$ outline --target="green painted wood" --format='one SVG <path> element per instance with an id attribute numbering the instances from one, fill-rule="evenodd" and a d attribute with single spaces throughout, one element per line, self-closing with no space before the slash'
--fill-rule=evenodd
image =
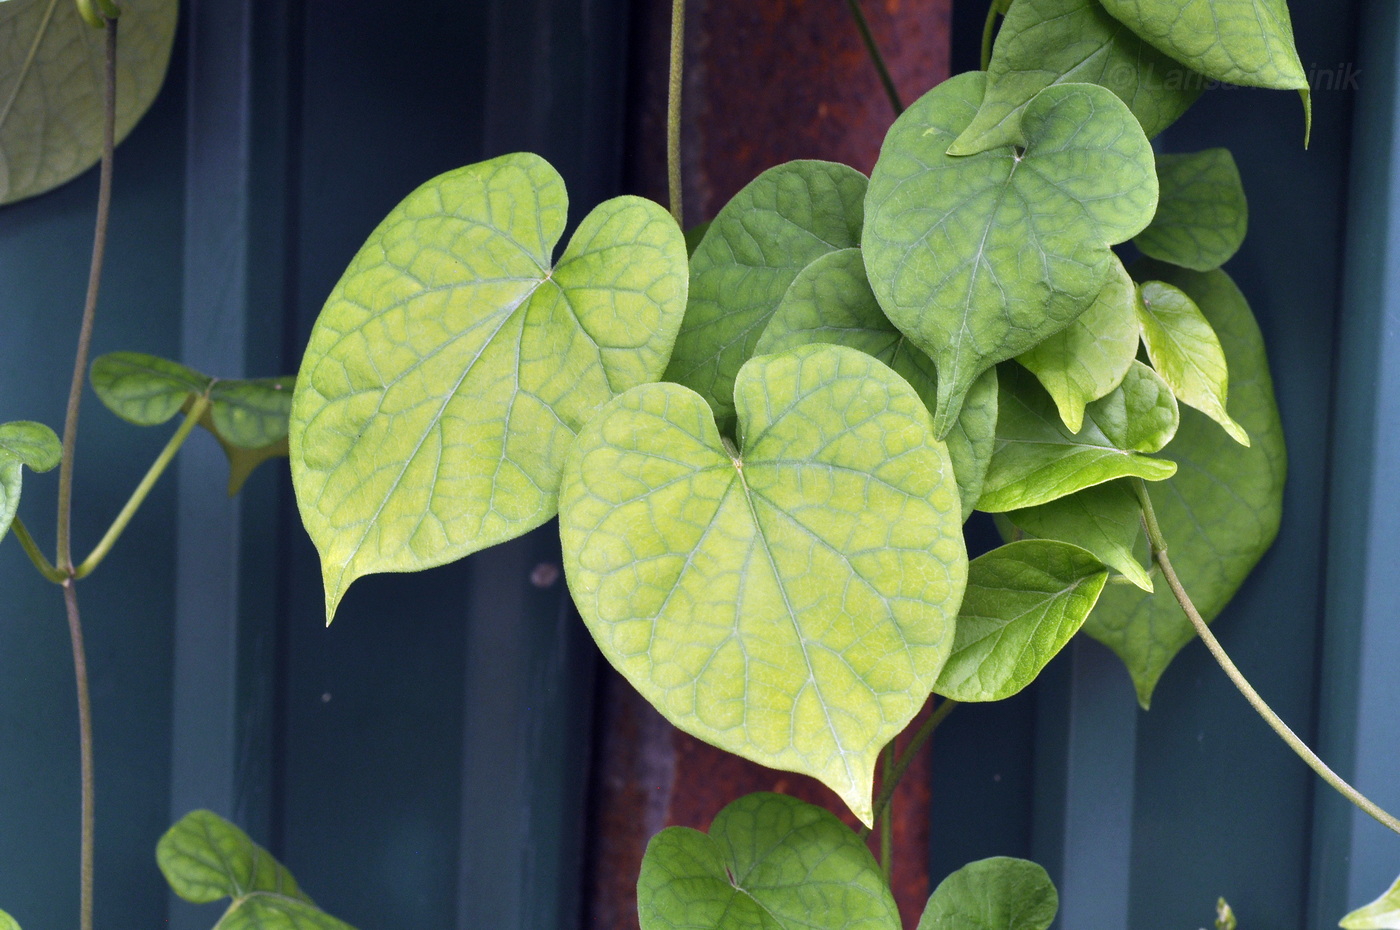
<path id="1" fill-rule="evenodd" d="M 1321 671 L 1319 744 L 1323 755 L 1366 794 L 1390 811 L 1400 810 L 1400 779 L 1395 765 L 1400 744 L 1400 679 L 1400 626 L 1395 622 L 1400 583 L 1393 541 L 1393 524 L 1400 507 L 1400 306 L 1400 133 L 1397 129 L 1397 66 L 1400 62 L 1400 14 L 1391 2 L 1368 2 L 1360 6 L 1349 206 L 1345 289 L 1338 352 L 1340 360 L 1334 403 L 1335 428 L 1331 439 L 1327 594 Z M 1400 839 L 1328 791 L 1319 791 L 1315 809 L 1309 910 L 1314 926 L 1328 926 L 1340 916 L 1378 897 L 1400 871 Z"/>

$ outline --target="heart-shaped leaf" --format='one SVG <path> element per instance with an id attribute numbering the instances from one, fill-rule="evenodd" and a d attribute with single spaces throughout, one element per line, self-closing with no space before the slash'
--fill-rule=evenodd
<path id="1" fill-rule="evenodd" d="M 975 118 L 948 150 L 950 155 L 969 155 L 998 146 L 1023 143 L 1019 120 L 1026 105 L 1045 87 L 1060 83 L 1094 83 L 1108 88 L 1127 104 L 1150 139 L 1181 117 L 1202 91 L 1203 81 L 1185 79 L 1169 80 L 1182 66 L 1147 44 L 1105 10 L 1098 0 L 1015 0 L 998 33 L 989 67 L 987 91 Z"/>
<path id="2" fill-rule="evenodd" d="M 0 205 L 36 195 L 68 181 L 98 161 L 102 151 L 104 36 L 83 21 L 73 0 L 8 0 L 0 4 Z M 121 0 L 121 47 L 118 59 L 116 139 L 122 140 L 149 108 L 163 82 L 175 32 L 177 0 Z"/>
<path id="3" fill-rule="evenodd" d="M 1144 591 L 1152 592 L 1154 583 L 1135 552 L 1142 537 L 1140 504 L 1132 490 L 1119 480 L 1095 486 L 1036 507 L 1008 512 L 1006 516 L 1012 524 L 1033 537 L 1058 540 L 1078 546 L 1090 552 L 1103 563 L 1113 568 Z"/>
<path id="4" fill-rule="evenodd" d="M 21 495 L 23 467 L 27 467 L 36 472 L 47 472 L 58 465 L 62 454 L 61 443 L 53 431 L 45 425 L 30 421 L 15 421 L 0 425 L 0 539 L 4 538 L 16 514 Z"/>
<path id="5" fill-rule="evenodd" d="M 1028 372 L 1013 364 L 1001 370 L 997 443 L 977 509 L 995 512 L 1032 507 L 1117 478 L 1133 476 L 1160 482 L 1177 472 L 1175 463 L 1132 452 L 1121 435 L 1116 442 L 1097 425 L 1094 414 L 1096 405 L 1105 404 L 1105 398 L 1086 409 L 1086 423 L 1078 433 L 1072 433 L 1064 425 L 1048 395 Z M 1128 412 L 1159 416 L 1158 399 L 1154 394 L 1145 410 Z M 1124 400 L 1137 402 L 1144 398 L 1134 391 Z"/>
<path id="6" fill-rule="evenodd" d="M 1018 356 L 1017 360 L 1035 374 L 1054 400 L 1064 423 L 1074 433 L 1082 427 L 1085 405 L 1109 393 L 1121 383 L 1132 364 L 1140 342 L 1134 282 L 1115 255 L 1112 260 L 1108 281 L 1089 309 L 1064 329 L 1048 337 L 1032 349 Z"/>
<path id="7" fill-rule="evenodd" d="M 971 863 L 953 873 L 941 882 L 930 898 L 917 930 L 1047 930 L 1058 910 L 1058 895 L 1048 875 L 1042 867 L 1030 861 L 1004 857 L 997 857 Z"/>
<path id="8" fill-rule="evenodd" d="M 228 909 L 216 925 L 216 930 L 354 930 L 348 925 L 320 911 L 313 902 L 298 886 L 291 874 L 264 849 L 253 842 L 241 829 L 209 811 L 199 810 L 186 815 L 166 832 L 157 845 L 157 862 L 172 890 L 184 900 L 200 904 L 231 898 Z"/>
<path id="9" fill-rule="evenodd" d="M 262 462 L 289 454 L 287 438 L 294 378 L 226 380 L 212 378 L 178 363 L 141 353 L 119 352 L 101 356 L 92 365 L 91 381 L 98 396 L 112 412 L 130 422 L 144 426 L 164 424 L 178 412 L 189 412 L 196 398 L 207 395 L 210 403 L 198 423 L 214 435 L 230 461 L 229 495 L 236 495 L 254 469 Z"/>
<path id="10" fill-rule="evenodd" d="M 738 370 L 752 354 L 766 324 L 798 272 L 829 251 L 859 246 L 867 179 L 850 166 L 820 161 L 792 161 L 764 171 L 730 200 L 710 225 L 691 260 L 689 296 L 684 319 L 665 378 L 694 389 L 711 404 L 723 426 L 733 417 L 733 383 Z"/>
<path id="11" fill-rule="evenodd" d="M 1109 572 L 1094 555 L 1076 546 L 1050 540 L 1023 540 L 1000 547 L 973 560 L 969 566 L 967 587 L 957 622 L 953 651 L 938 678 L 934 691 L 946 697 L 963 702 L 999 701 L 1025 689 L 1080 628 L 1104 588 Z"/>
<path id="12" fill-rule="evenodd" d="M 1245 446 L 1250 446 L 1250 438 L 1245 429 L 1227 413 L 1229 375 L 1224 352 L 1216 334 L 1197 305 L 1181 290 L 1161 281 L 1148 281 L 1138 286 L 1138 314 L 1144 345 L 1155 368 L 1181 402 L 1199 410 L 1220 424 L 1234 440 Z"/>
<path id="13" fill-rule="evenodd" d="M 934 88 L 897 119 L 886 138 L 870 181 L 862 246 L 871 285 L 890 320 L 936 362 L 939 379 L 934 431 L 942 438 L 951 430 L 969 387 L 991 365 L 1022 353 L 1083 314 L 1104 287 L 1111 268 L 1110 244 L 1126 241 L 1147 225 L 1156 207 L 1157 187 L 1151 147 L 1132 113 L 1110 90 L 1091 84 L 1062 84 L 1045 88 L 1025 108 L 1021 123 L 1026 142 L 1025 150 L 1005 147 L 966 157 L 952 157 L 945 151 L 971 121 L 982 99 L 987 78 L 981 72 L 961 75 Z"/>
<path id="14" fill-rule="evenodd" d="M 1282 430 L 1274 398 L 1262 338 L 1243 295 L 1223 271 L 1195 272 L 1147 262 L 1140 273 L 1175 284 L 1197 304 L 1218 336 L 1231 370 L 1231 407 L 1255 441 L 1248 449 L 1235 443 L 1204 415 L 1183 409 L 1178 435 L 1163 451 L 1181 466 L 1173 479 L 1149 488 L 1155 511 L 1171 551 L 1174 567 L 1199 610 L 1208 621 L 1219 614 L 1275 537 L 1281 516 L 1286 460 Z M 1147 707 L 1157 680 L 1180 648 L 1196 636 L 1167 587 L 1160 584 L 1152 596 L 1115 584 L 1104 593 L 1084 629 L 1116 651 L 1131 671 L 1141 705 Z"/>
<path id="15" fill-rule="evenodd" d="M 931 437 L 927 409 L 905 381 L 874 358 L 848 347 L 813 345 L 752 359 L 741 370 L 734 391 L 743 451 L 722 440 L 707 403 L 691 390 L 670 383 L 639 387 L 614 400 L 585 427 L 571 451 L 561 492 L 560 527 L 567 578 L 579 611 L 607 659 L 670 721 L 701 739 L 768 766 L 813 775 L 831 787 L 868 825 L 876 755 L 920 709 L 952 645 L 954 621 L 967 575 L 960 500 L 945 446 Z"/>
<path id="16" fill-rule="evenodd" d="M 1400 879 L 1397 879 L 1387 892 L 1371 903 L 1346 915 L 1339 924 L 1344 930 L 1400 930 Z"/>
<path id="17" fill-rule="evenodd" d="M 755 348 L 756 354 L 770 354 L 814 342 L 851 346 L 879 359 L 908 381 L 931 411 L 936 401 L 936 374 L 932 360 L 914 345 L 886 319 L 869 286 L 859 249 L 847 249 L 826 254 L 809 265 L 793 281 Z M 997 414 L 997 388 L 995 370 L 991 369 L 971 388 L 955 427 L 946 439 L 963 504 L 963 520 L 970 515 L 978 499 L 994 445 Z M 1134 348 L 1138 338 L 1135 318 L 1130 317 Z"/>
<path id="18" fill-rule="evenodd" d="M 1101 0 L 1108 12 L 1162 52 L 1207 76 L 1227 83 L 1283 89 L 1307 90 L 1309 84 L 1296 50 L 1286 0 Z"/>
<path id="19" fill-rule="evenodd" d="M 565 224 L 567 200 L 562 178 L 538 155 L 513 154 L 450 172 L 426 183 L 395 208 L 370 236 L 332 293 L 313 330 L 293 400 L 291 440 L 293 478 L 303 522 L 321 554 L 328 620 L 353 580 L 374 572 L 417 570 L 449 562 L 537 527 L 554 515 L 564 458 L 576 432 L 609 398 L 661 375 L 684 310 L 687 281 L 684 238 L 662 207 L 633 196 L 605 201 L 584 219 L 556 267 L 549 260 Z"/>
<path id="20" fill-rule="evenodd" d="M 1198 271 L 1209 271 L 1225 263 L 1237 252 L 1247 232 L 1248 207 L 1238 169 L 1229 149 L 1217 148 L 1189 154 L 1156 156 L 1161 200 L 1152 222 L 1133 242 L 1145 255 Z"/>
<path id="21" fill-rule="evenodd" d="M 685 827 L 669 827 L 652 838 L 645 851 L 637 887 L 640 930 L 900 930 L 898 911 L 880 869 L 864 842 L 828 811 L 785 795 L 755 792 L 731 803 L 717 814 L 707 834 Z"/>

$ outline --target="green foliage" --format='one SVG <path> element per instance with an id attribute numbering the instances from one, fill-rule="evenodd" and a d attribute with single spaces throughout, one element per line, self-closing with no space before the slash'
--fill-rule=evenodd
<path id="1" fill-rule="evenodd" d="M 0 205 L 45 192 L 73 178 L 96 163 L 101 155 L 103 116 L 103 36 L 84 22 L 73 0 L 8 0 L 0 5 Z M 177 16 L 177 0 L 123 0 L 122 43 L 118 64 L 116 137 L 122 140 L 151 105 L 163 81 L 173 41 Z"/>
<path id="2" fill-rule="evenodd" d="M 1011 4 L 997 37 L 989 68 L 987 92 L 974 119 L 948 149 L 949 155 L 969 155 L 1004 145 L 1024 144 L 1019 122 L 1026 105 L 1044 88 L 1059 83 L 1094 83 L 1108 88 L 1127 104 L 1149 138 L 1158 134 L 1186 111 L 1202 91 L 1201 80 L 1167 78 L 1181 67 L 1145 43 L 1104 9 L 1099 0 L 1018 0 Z"/>
<path id="3" fill-rule="evenodd" d="M 19 924 L 7 913 L 0 909 L 0 930 L 20 930 Z"/>
<path id="4" fill-rule="evenodd" d="M 1141 542 L 1141 505 L 1125 481 L 1114 481 L 1088 488 L 1074 494 L 1032 508 L 1011 511 L 1004 515 L 1015 526 L 1032 537 L 1060 540 L 1083 548 L 1143 590 L 1149 592 L 1153 591 L 1153 582 L 1134 551 Z"/>
<path id="5" fill-rule="evenodd" d="M 693 389 L 710 403 L 725 432 L 730 431 L 734 377 L 755 348 L 766 324 L 795 278 L 807 265 L 831 251 L 859 246 L 867 178 L 851 167 L 830 162 L 794 161 L 767 170 L 746 186 L 717 215 L 691 259 L 689 301 L 665 378 Z"/>
<path id="6" fill-rule="evenodd" d="M 1118 398 L 1100 400 L 1086 409 L 1085 424 L 1079 432 L 1071 433 L 1061 420 L 1052 401 L 1032 376 L 1018 366 L 1012 365 L 1001 369 L 997 442 L 978 508 L 989 513 L 1032 507 L 1114 479 L 1131 476 L 1159 482 L 1177 473 L 1175 463 L 1133 451 L 1147 438 L 1161 439 L 1173 425 L 1163 409 L 1164 398 L 1156 392 L 1136 390 L 1124 392 L 1121 405 L 1139 417 L 1151 417 L 1156 426 L 1151 437 L 1139 436 L 1117 417 Z M 1107 432 L 1095 417 L 1101 404 Z"/>
<path id="7" fill-rule="evenodd" d="M 899 930 L 898 912 L 880 870 L 865 844 L 829 812 L 784 795 L 757 793 L 733 801 L 716 815 L 708 834 L 684 827 L 670 827 L 655 835 L 647 847 L 637 888 L 641 930 L 700 930 Z"/>
<path id="8" fill-rule="evenodd" d="M 1065 543 L 1046 540 L 1025 540 L 1000 547 L 970 562 L 967 588 L 958 617 L 953 650 L 936 683 L 935 692 L 960 702 L 1004 700 L 1025 688 L 1077 632 L 1097 600 L 1109 574 L 1102 563 L 1089 552 Z"/>
<path id="9" fill-rule="evenodd" d="M 1025 149 L 1005 147 L 966 157 L 948 156 L 946 150 L 971 121 L 984 94 L 986 75 L 972 72 L 946 81 L 915 102 L 892 126 L 870 179 L 863 246 L 872 287 L 891 321 L 936 361 L 939 380 L 934 432 L 942 438 L 951 430 L 969 388 L 989 366 L 1028 350 L 1084 313 L 1104 287 L 1113 265 L 1109 245 L 1128 240 L 1149 224 L 1157 203 L 1157 184 L 1150 145 L 1130 110 L 1110 91 L 1092 84 L 1056 84 L 1040 92 L 1026 107 L 1021 120 Z"/>
<path id="10" fill-rule="evenodd" d="M 198 423 L 214 435 L 230 461 L 229 496 L 236 494 L 259 463 L 288 454 L 288 424 L 293 394 L 294 378 L 230 380 L 212 378 L 176 362 L 135 352 L 117 352 L 99 357 L 92 365 L 91 380 L 94 390 L 105 405 L 119 417 L 137 425 L 150 426 L 163 424 L 180 412 L 188 413 L 197 397 L 208 397 L 210 403 Z"/>
<path id="11" fill-rule="evenodd" d="M 36 472 L 47 472 L 59 464 L 61 453 L 61 442 L 50 428 L 42 424 L 29 421 L 15 421 L 0 425 L 0 539 L 4 539 L 15 516 L 21 496 L 23 467 L 27 467 Z"/>
<path id="12" fill-rule="evenodd" d="M 767 354 L 815 342 L 837 344 L 859 349 L 881 360 L 911 384 L 931 411 L 936 403 L 936 372 L 932 361 L 888 321 L 870 289 L 860 250 L 850 249 L 829 253 L 814 261 L 795 278 L 756 346 L 757 354 Z M 963 504 L 963 519 L 969 516 L 979 497 L 994 445 L 997 410 L 997 385 L 995 371 L 991 369 L 973 385 L 956 424 L 946 439 Z M 1133 338 L 1135 347 L 1137 337 L 1134 325 Z"/>
<path id="13" fill-rule="evenodd" d="M 604 402 L 631 387 L 656 380 L 665 366 L 686 302 L 686 253 L 682 232 L 659 205 L 634 197 L 613 198 L 586 216 L 557 265 L 550 263 L 566 219 L 567 196 L 559 174 L 538 156 L 516 153 L 450 172 L 424 184 L 394 209 L 369 238 L 336 286 L 316 323 L 303 362 L 292 413 L 292 471 L 303 521 L 322 557 L 328 622 L 347 586 L 366 573 L 415 570 L 445 563 L 531 530 L 554 516 L 564 458 L 575 434 Z"/>
<path id="14" fill-rule="evenodd" d="M 1348 914 L 1338 924 L 1345 930 L 1400 930 L 1400 877 L 1381 897 L 1367 905 Z"/>
<path id="15" fill-rule="evenodd" d="M 971 863 L 951 874 L 936 888 L 928 903 L 917 930 L 1047 930 L 1058 911 L 1058 895 L 1048 875 L 1043 868 L 1030 861 L 1003 857 L 997 857 Z"/>
<path id="16" fill-rule="evenodd" d="M 1207 621 L 1219 614 L 1275 537 L 1282 512 L 1282 494 L 1286 465 L 1283 437 L 1261 336 L 1245 298 L 1224 271 L 1192 272 L 1148 263 L 1138 270 L 1143 277 L 1161 279 L 1181 289 L 1199 308 L 1218 337 L 1231 371 L 1231 411 L 1254 440 L 1248 449 L 1237 444 L 1209 419 L 1191 410 L 1183 410 L 1177 436 L 1163 451 L 1180 466 L 1174 478 L 1152 487 L 1151 496 L 1165 539 L 1183 541 L 1171 551 L 1178 576 Z M 1155 683 L 1180 648 L 1195 637 L 1194 631 L 1165 584 L 1152 596 L 1119 584 L 1107 588 L 1085 626 L 1086 632 L 1115 649 L 1131 671 L 1141 705 L 1148 706 Z"/>
<path id="17" fill-rule="evenodd" d="M 199 905 L 230 897 L 230 905 L 214 930 L 350 930 L 354 929 L 319 910 L 280 863 L 236 826 L 209 811 L 199 810 L 189 813 L 169 829 L 157 844 L 157 863 L 174 893 L 186 900 Z"/>
<path id="18" fill-rule="evenodd" d="M 845 347 L 815 345 L 750 360 L 736 379 L 734 400 L 740 428 L 739 449 L 722 438 L 702 397 L 670 383 L 637 387 L 613 401 L 582 431 L 570 455 L 561 492 L 561 534 L 569 590 L 605 656 L 674 724 L 710 742 L 771 767 L 812 774 L 827 784 L 868 824 L 875 762 L 880 750 L 917 714 L 952 646 L 952 627 L 966 579 L 961 507 L 945 446 L 931 437 L 927 411 L 909 385 L 872 357 Z"/>
<path id="19" fill-rule="evenodd" d="M 1249 224 L 1247 203 L 1238 169 L 1230 152 L 1225 149 L 1210 149 L 1197 153 L 1178 155 L 1160 154 L 1156 157 L 1161 200 L 1151 224 L 1132 241 L 1145 255 L 1197 271 L 1213 270 L 1228 261 L 1241 246 Z"/>

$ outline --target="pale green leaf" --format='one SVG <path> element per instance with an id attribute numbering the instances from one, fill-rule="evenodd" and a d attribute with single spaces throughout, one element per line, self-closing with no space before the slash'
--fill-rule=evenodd
<path id="1" fill-rule="evenodd" d="M 1108 281 L 1088 310 L 1062 330 L 1050 336 L 1033 348 L 1017 357 L 1017 361 L 1033 372 L 1055 401 L 1063 421 L 1072 432 L 1081 429 L 1085 405 L 1109 393 L 1122 382 L 1135 357 L 1139 343 L 1135 285 L 1120 261 L 1113 256 Z"/>
<path id="2" fill-rule="evenodd" d="M 1286 0 L 1101 0 L 1108 12 L 1162 52 L 1212 79 L 1240 85 L 1305 90 L 1309 85 L 1295 46 Z"/>
<path id="3" fill-rule="evenodd" d="M 1133 361 L 1118 388 L 1086 407 L 1086 418 L 1115 446 L 1121 449 L 1145 453 L 1155 453 L 1164 448 L 1176 434 L 1179 424 L 1179 405 L 1171 389 L 1157 372 L 1138 361 Z"/>
<path id="4" fill-rule="evenodd" d="M 652 838 L 643 857 L 637 888 L 640 930 L 900 930 L 898 911 L 880 869 L 864 842 L 827 810 L 781 794 L 755 793 L 731 802 L 715 817 L 708 834 L 685 827 L 669 827 Z"/>
<path id="5" fill-rule="evenodd" d="M 813 345 L 751 359 L 734 386 L 742 452 L 726 445 L 702 397 L 676 384 L 639 386 L 612 402 L 582 431 L 569 457 L 561 494 L 560 528 L 568 583 L 579 611 L 607 659 L 669 720 L 701 739 L 773 768 L 812 774 L 829 786 L 868 824 L 876 756 L 919 710 L 952 646 L 953 625 L 967 575 L 960 502 L 945 446 L 931 436 L 928 411 L 908 384 L 879 361 L 850 347 Z"/>
<path id="6" fill-rule="evenodd" d="M 1012 524 L 1033 537 L 1063 541 L 1083 548 L 1145 591 L 1153 591 L 1152 579 L 1135 552 L 1142 535 L 1140 504 L 1132 490 L 1120 480 L 1095 486 L 1036 507 L 1008 512 L 1005 516 Z"/>
<path id="7" fill-rule="evenodd" d="M 752 354 L 762 331 L 798 272 L 829 251 L 859 246 L 867 181 L 863 174 L 845 165 L 819 161 L 792 161 L 766 170 L 734 196 L 715 218 L 691 259 L 689 300 L 665 379 L 694 389 L 712 405 L 720 422 L 727 426 L 733 415 L 733 382 L 740 367 Z"/>
<path id="8" fill-rule="evenodd" d="M 945 697 L 964 702 L 1002 701 L 1027 687 L 1079 629 L 1104 587 L 1109 572 L 1093 554 L 1076 546 L 1052 540 L 1022 540 L 995 549 L 970 562 L 966 590 L 957 621 L 953 650 L 933 689 Z"/>
<path id="9" fill-rule="evenodd" d="M 1012 3 L 996 39 L 988 72 L 988 89 L 975 118 L 948 150 L 951 155 L 970 155 L 997 146 L 1023 143 L 1019 120 L 1027 103 L 1045 87 L 1061 83 L 1091 83 L 1107 87 L 1127 104 L 1149 138 L 1164 130 L 1186 111 L 1202 91 L 1202 81 L 1181 79 L 1181 66 L 1147 44 L 1105 10 L 1098 0 L 1018 0 Z"/>
<path id="10" fill-rule="evenodd" d="M 1161 281 L 1147 281 L 1138 287 L 1138 315 L 1145 347 L 1153 365 L 1181 402 L 1199 410 L 1221 425 L 1234 440 L 1245 446 L 1251 445 L 1248 432 L 1227 413 L 1229 378 L 1226 358 L 1217 335 L 1195 302 L 1178 288 Z"/>
<path id="11" fill-rule="evenodd" d="M 94 361 L 90 373 L 90 380 L 96 394 L 106 407 L 121 418 L 137 425 L 152 426 L 167 422 L 185 407 L 190 397 L 205 395 L 214 380 L 181 364 L 154 356 L 135 352 L 116 352 L 101 356 Z"/>
<path id="12" fill-rule="evenodd" d="M 208 810 L 191 811 L 167 831 L 157 845 L 157 863 L 172 890 L 183 899 L 199 905 L 230 897 L 230 905 L 214 930 L 353 930 L 348 925 L 321 912 L 301 889 L 286 868 L 236 826 Z"/>
<path id="13" fill-rule="evenodd" d="M 1003 857 L 997 857 L 971 863 L 951 874 L 937 887 L 929 900 L 917 930 L 1046 930 L 1053 921 L 1058 910 L 1058 895 L 1048 875 L 1042 867 L 1030 861 Z"/>
<path id="14" fill-rule="evenodd" d="M 1065 427 L 1048 395 L 1029 373 L 1014 364 L 1001 369 L 997 442 L 977 510 L 996 512 L 1032 507 L 1117 478 L 1134 476 L 1157 482 L 1173 475 L 1177 468 L 1172 462 L 1139 454 L 1114 441 L 1101 430 L 1090 413 L 1082 429 L 1075 434 Z"/>
<path id="15" fill-rule="evenodd" d="M 1283 437 L 1261 336 L 1243 295 L 1223 271 L 1198 273 L 1149 262 L 1141 273 L 1170 282 L 1192 298 L 1218 335 L 1231 371 L 1231 407 L 1255 441 L 1250 448 L 1237 445 L 1206 417 L 1191 410 L 1183 410 L 1178 434 L 1163 452 L 1179 464 L 1177 476 L 1149 489 L 1176 570 L 1196 606 L 1208 621 L 1219 614 L 1275 537 L 1281 516 L 1286 460 Z M 1164 584 L 1151 596 L 1117 584 L 1106 590 L 1084 629 L 1119 653 L 1132 674 L 1140 702 L 1146 708 L 1159 677 L 1181 647 L 1195 638 L 1195 631 Z"/>
<path id="16" fill-rule="evenodd" d="M 81 20 L 75 0 L 8 0 L 0 5 L 0 205 L 44 192 L 75 177 L 99 160 L 102 148 L 104 35 Z M 150 107 L 163 82 L 175 32 L 177 0 L 122 0 L 118 69 L 116 138 L 121 141 Z"/>
<path id="17" fill-rule="evenodd" d="M 549 260 L 564 227 L 567 201 L 562 178 L 537 155 L 513 154 L 450 172 L 426 183 L 396 207 L 372 234 L 331 294 L 313 330 L 297 383 L 291 422 L 292 470 L 302 520 L 321 554 L 328 620 L 348 585 L 367 573 L 417 570 L 446 563 L 528 531 L 554 516 L 564 458 L 577 430 L 611 397 L 661 375 L 684 310 L 687 280 L 684 237 L 660 206 L 633 196 L 606 201 L 584 219 L 556 267 Z"/>
<path id="18" fill-rule="evenodd" d="M 795 278 L 756 346 L 755 354 L 767 354 L 811 343 L 828 343 L 850 346 L 880 359 L 909 382 L 931 411 L 936 401 L 936 374 L 932 360 L 903 336 L 883 314 L 869 286 L 859 249 L 848 249 L 829 253 L 814 261 Z M 974 384 L 954 429 L 945 437 L 963 503 L 963 519 L 969 516 L 979 497 L 994 444 L 997 413 L 997 378 L 993 368 Z M 1131 320 L 1134 348 L 1137 342 L 1136 319 Z"/>
<path id="19" fill-rule="evenodd" d="M 58 465 L 62 452 L 60 440 L 48 426 L 31 421 L 14 421 L 0 425 L 0 540 L 6 535 L 17 511 L 22 491 L 22 475 L 24 466 L 36 472 L 48 471 Z"/>
<path id="20" fill-rule="evenodd" d="M 1248 206 L 1238 169 L 1229 149 L 1217 148 L 1189 154 L 1156 156 L 1161 200 L 1152 222 L 1133 242 L 1145 255 L 1198 271 L 1209 271 L 1225 263 L 1237 252 L 1247 232 Z"/>
<path id="21" fill-rule="evenodd" d="M 0 909 L 0 930 L 20 930 L 19 924 L 7 913 Z"/>
<path id="22" fill-rule="evenodd" d="M 862 243 L 870 281 L 883 309 L 896 326 L 936 361 L 939 379 L 934 431 L 941 437 L 951 430 L 969 387 L 994 363 L 1020 354 L 1069 324 L 1089 307 L 1107 282 L 1113 258 L 1108 244 L 1126 241 L 1147 225 L 1156 207 L 1157 188 L 1151 148 L 1134 116 L 1112 92 L 1092 84 L 1059 84 L 1043 90 L 1026 108 L 1021 122 L 1027 142 L 1024 151 L 1005 147 L 966 157 L 947 156 L 947 147 L 970 122 L 983 96 L 985 77 L 980 71 L 947 80 L 914 103 L 892 126 L 874 169 L 866 202 L 867 221 Z"/>
<path id="23" fill-rule="evenodd" d="M 1367 905 L 1346 915 L 1338 924 L 1345 930 L 1400 930 L 1400 878 L 1381 897 Z"/>

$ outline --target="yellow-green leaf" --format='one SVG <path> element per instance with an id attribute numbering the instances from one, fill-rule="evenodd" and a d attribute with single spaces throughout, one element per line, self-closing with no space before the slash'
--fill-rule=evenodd
<path id="1" fill-rule="evenodd" d="M 1381 897 L 1369 904 L 1346 915 L 1338 924 L 1345 930 L 1400 930 L 1400 877 Z"/>

